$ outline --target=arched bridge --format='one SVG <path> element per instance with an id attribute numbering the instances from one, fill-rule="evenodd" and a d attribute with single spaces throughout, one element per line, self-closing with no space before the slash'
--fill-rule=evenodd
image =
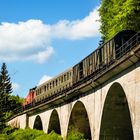
<path id="1" fill-rule="evenodd" d="M 83 133 L 87 139 L 94 140 L 140 140 L 140 43 L 136 48 L 136 49 L 127 54 L 99 76 L 95 79 L 89 82 L 83 83 L 77 87 L 72 91 L 61 95 L 52 99 L 46 103 L 30 109 L 19 114 L 10 120 L 8 123 L 14 126 L 22 128 L 26 128 L 27 126 L 33 129 L 37 129 L 42 130 L 47 133 L 51 132 L 53 130 L 64 137 L 68 136 L 67 135 L 72 129 Z"/>

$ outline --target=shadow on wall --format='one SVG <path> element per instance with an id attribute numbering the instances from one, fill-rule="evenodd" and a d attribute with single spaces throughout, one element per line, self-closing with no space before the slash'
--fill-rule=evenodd
<path id="1" fill-rule="evenodd" d="M 111 140 L 115 139 L 116 140 L 132 140 L 134 139 L 133 134 L 132 125 L 131 121 L 129 108 L 126 96 L 124 91 L 122 87 L 119 83 L 114 83 L 110 88 L 107 94 L 104 105 L 102 117 L 100 129 L 100 136 L 99 140 Z"/>

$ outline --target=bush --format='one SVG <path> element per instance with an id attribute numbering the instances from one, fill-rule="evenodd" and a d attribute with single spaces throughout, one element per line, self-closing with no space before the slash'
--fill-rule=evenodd
<path id="1" fill-rule="evenodd" d="M 40 136 L 35 139 L 36 140 L 63 140 L 62 137 L 53 131 L 50 131 L 52 132 L 46 135 L 48 136 L 42 135 Z"/>
<path id="2" fill-rule="evenodd" d="M 5 134 L 0 134 L 0 140 L 8 140 L 7 135 Z"/>
<path id="3" fill-rule="evenodd" d="M 19 128 L 13 128 L 10 126 L 6 126 L 2 131 L 3 134 L 7 134 L 8 135 L 12 133 Z"/>
<path id="4" fill-rule="evenodd" d="M 61 136 L 57 134 L 53 131 L 49 134 L 45 134 L 43 131 L 32 129 L 28 129 L 22 130 L 24 129 L 20 129 L 16 130 L 12 133 L 9 135 L 4 134 L 2 135 L 1 133 L 0 140 L 63 140 Z M 10 128 L 8 127 L 9 128 L 5 129 L 5 132 L 9 132 Z M 7 129 L 8 131 L 6 131 Z"/>
<path id="5" fill-rule="evenodd" d="M 3 134 L 0 134 L 0 140 L 63 140 L 63 138 L 59 135 L 53 131 L 50 132 L 52 133 L 47 134 L 40 130 L 32 129 L 19 129 L 17 130 L 10 127 L 6 127 L 3 131 Z M 66 140 L 85 140 L 84 136 L 85 135 L 77 131 L 72 130 L 68 135 Z"/>
<path id="6" fill-rule="evenodd" d="M 26 129 L 24 130 L 20 129 L 14 132 L 9 135 L 9 139 L 7 140 L 34 140 L 35 138 L 44 134 L 44 132 L 42 131 L 30 129 Z"/>
<path id="7" fill-rule="evenodd" d="M 72 132 L 68 133 L 67 140 L 85 140 L 84 135 L 83 133 L 76 131 L 72 130 L 74 131 L 70 131 Z"/>

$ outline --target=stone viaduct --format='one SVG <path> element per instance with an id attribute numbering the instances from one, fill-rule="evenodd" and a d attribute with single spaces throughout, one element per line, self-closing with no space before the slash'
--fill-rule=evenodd
<path id="1" fill-rule="evenodd" d="M 108 70 L 85 86 L 75 89 L 72 94 L 77 94 L 68 100 L 62 98 L 51 102 L 51 106 L 46 104 L 43 106 L 39 106 L 29 110 L 25 111 L 11 119 L 8 123 L 14 126 L 22 128 L 28 127 L 32 128 L 41 129 L 45 132 L 48 133 L 54 130 L 65 138 L 71 129 L 77 130 L 85 134 L 87 139 L 96 140 L 140 140 L 140 60 L 140 44 L 136 50 L 131 51 L 125 58 L 123 58 Z M 63 96 L 72 96 L 66 94 Z"/>

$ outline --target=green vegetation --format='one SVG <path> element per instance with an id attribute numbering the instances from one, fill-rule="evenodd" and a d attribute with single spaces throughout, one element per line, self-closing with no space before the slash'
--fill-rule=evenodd
<path id="1" fill-rule="evenodd" d="M 10 128 L 12 127 L 8 126 L 7 127 L 3 129 L 2 134 L 0 134 L 0 140 L 63 140 L 63 138 L 59 135 L 57 134 L 53 131 L 50 132 L 52 133 L 47 134 L 40 130 L 33 129 L 29 129 L 29 128 L 24 130 L 22 129 Z M 87 140 L 84 138 L 84 134 L 81 133 L 77 131 L 71 131 L 68 135 L 67 139 L 65 140 Z"/>
<path id="2" fill-rule="evenodd" d="M 26 130 L 20 129 L 16 130 L 9 127 L 5 129 L 7 129 L 8 130 L 4 130 L 2 135 L 1 133 L 0 136 L 0 140 L 63 140 L 61 136 L 57 134 L 53 131 L 49 134 L 45 134 L 43 131 L 32 129 L 24 129 Z M 8 132 L 9 134 L 6 133 Z M 9 133 L 10 132 L 12 133 Z"/>
<path id="3" fill-rule="evenodd" d="M 85 140 L 84 134 L 77 131 L 71 131 L 68 135 L 67 140 Z"/>
<path id="4" fill-rule="evenodd" d="M 22 106 L 22 103 L 23 99 L 22 99 L 18 96 L 11 95 L 12 91 L 12 84 L 10 80 L 10 76 L 9 76 L 7 68 L 6 63 L 3 63 L 1 68 L 0 75 L 0 131 L 1 133 L 6 126 L 5 123 L 7 119 L 8 119 L 15 114 L 19 112 L 19 108 L 20 110 Z"/>
<path id="5" fill-rule="evenodd" d="M 123 30 L 128 29 L 136 31 L 140 31 L 140 25 L 139 27 L 140 19 L 140 0 L 102 0 L 100 10 L 99 8 L 99 12 L 101 19 L 101 25 L 100 29 L 102 36 L 102 41 L 104 42 L 108 40 L 114 36 L 117 33 Z"/>

